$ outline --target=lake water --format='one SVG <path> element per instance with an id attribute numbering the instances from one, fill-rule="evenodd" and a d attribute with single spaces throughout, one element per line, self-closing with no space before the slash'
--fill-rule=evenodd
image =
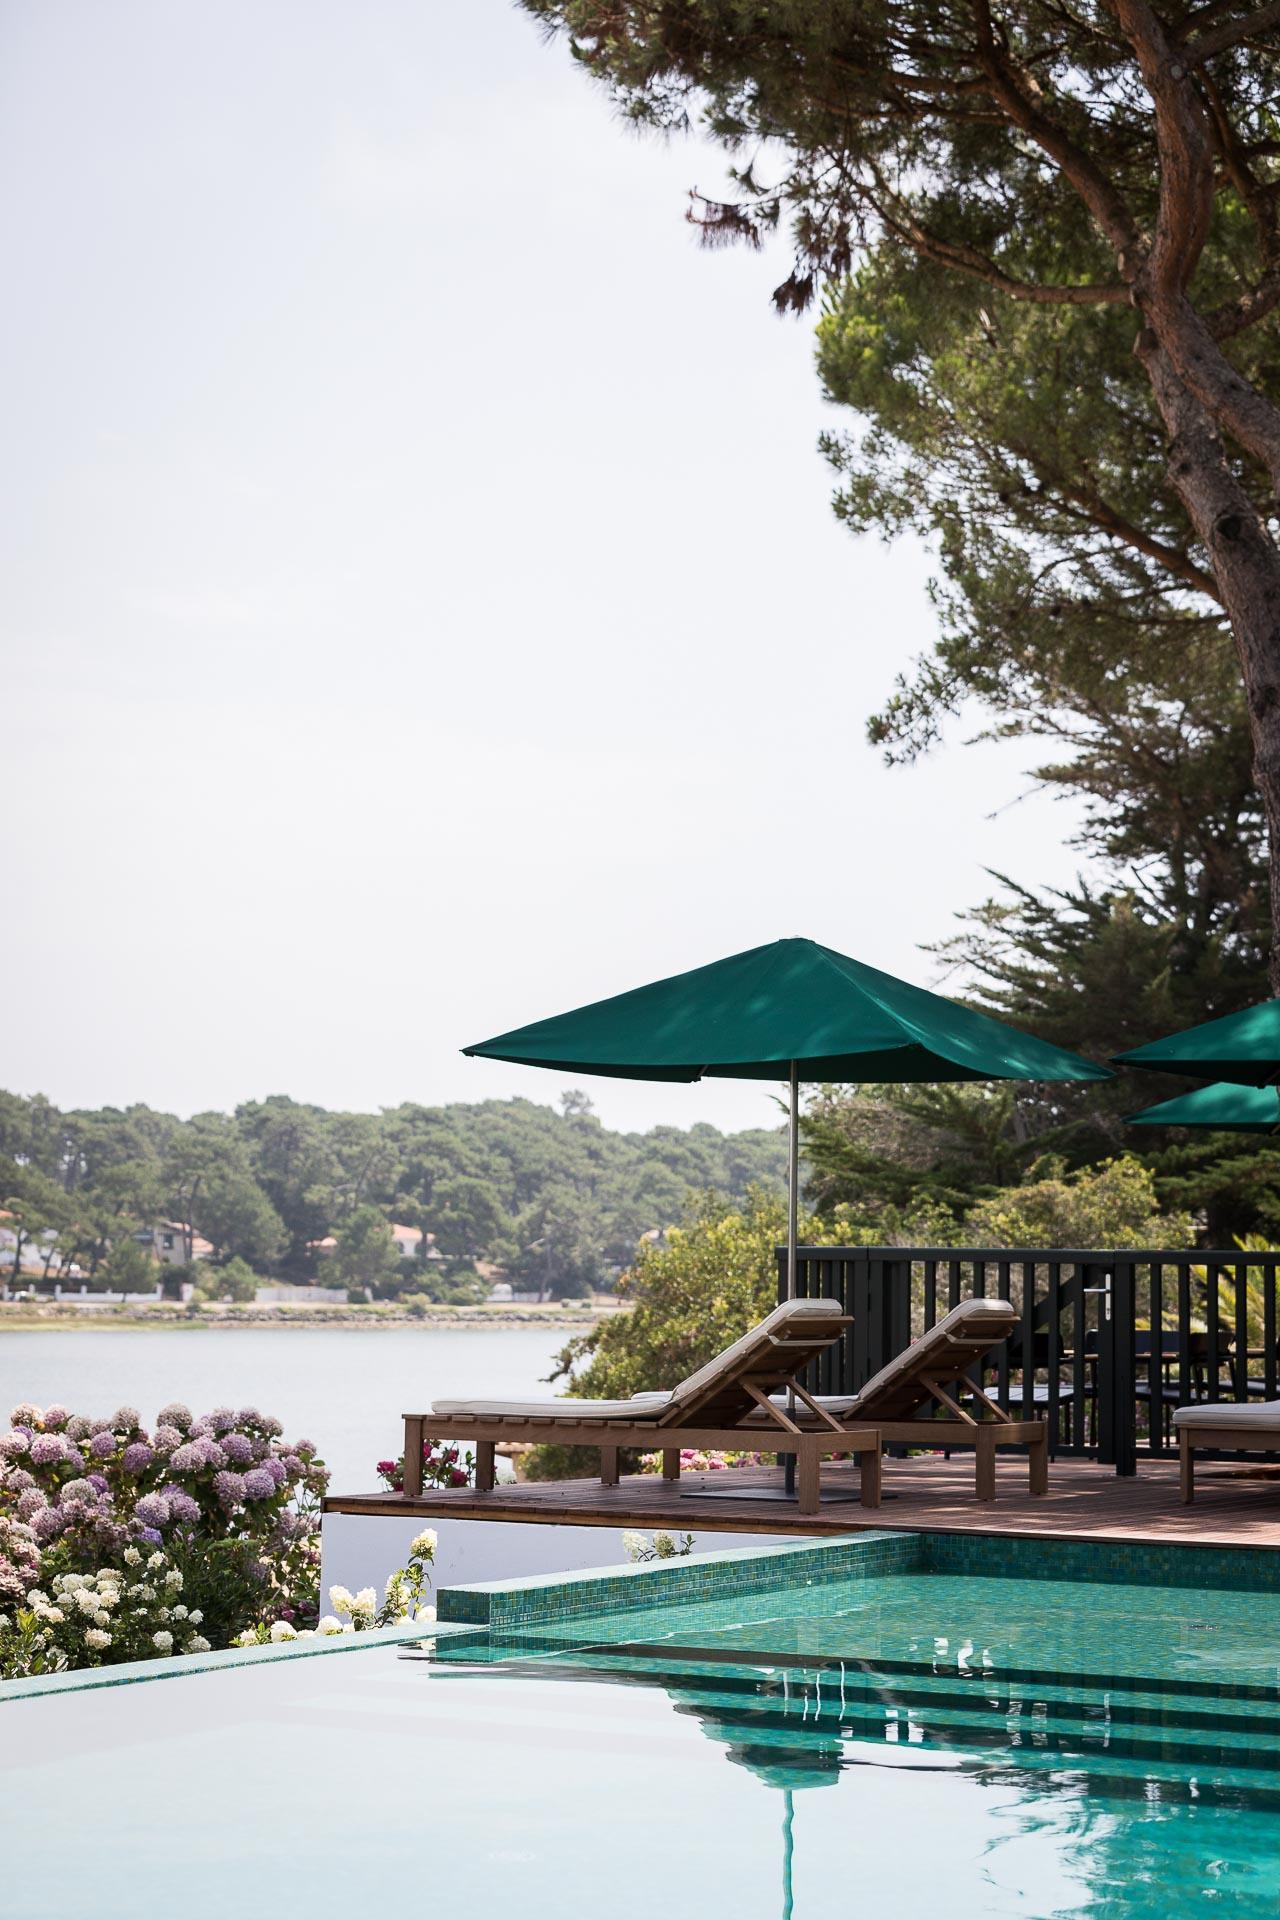
<path id="1" fill-rule="evenodd" d="M 175 1399 L 199 1414 L 218 1406 L 256 1406 L 282 1420 L 287 1439 L 312 1438 L 331 1471 L 331 1491 L 344 1494 L 378 1490 L 377 1459 L 398 1456 L 404 1443 L 400 1416 L 446 1396 L 526 1397 L 555 1391 L 544 1384 L 554 1355 L 577 1328 L 515 1326 L 495 1329 L 403 1327 L 380 1329 L 225 1329 L 14 1331 L 0 1332 L 0 1428 L 17 1402 L 59 1403 L 90 1416 L 108 1415 L 121 1405 L 135 1406 L 150 1427 L 160 1406 Z"/>

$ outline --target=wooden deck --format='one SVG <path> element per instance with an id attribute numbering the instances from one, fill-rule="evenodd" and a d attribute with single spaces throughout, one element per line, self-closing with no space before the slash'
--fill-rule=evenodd
<path id="1" fill-rule="evenodd" d="M 1090 1461 L 1061 1460 L 1051 1464 L 1048 1496 L 1032 1499 L 1027 1490 L 1027 1462 L 1020 1458 L 998 1462 L 996 1501 L 980 1505 L 974 1498 L 974 1458 L 958 1455 L 949 1461 L 932 1455 L 885 1463 L 885 1503 L 874 1513 L 857 1504 L 857 1470 L 832 1464 L 823 1469 L 823 1490 L 847 1490 L 851 1498 L 805 1517 L 786 1504 L 725 1497 L 728 1484 L 749 1491 L 781 1484 L 780 1470 L 764 1468 L 682 1476 L 679 1492 L 656 1476 L 633 1476 L 607 1487 L 592 1479 L 500 1485 L 485 1494 L 470 1489 L 432 1490 L 413 1500 L 394 1494 L 331 1496 L 323 1502 L 326 1513 L 695 1531 L 757 1532 L 811 1537 L 875 1528 L 1253 1547 L 1280 1551 L 1280 1469 L 1207 1463 L 1197 1470 L 1196 1502 L 1188 1508 L 1179 1501 L 1176 1460 L 1142 1463 L 1136 1478 L 1118 1479 L 1112 1469 Z M 715 1488 L 716 1498 L 698 1497 L 706 1488 Z"/>

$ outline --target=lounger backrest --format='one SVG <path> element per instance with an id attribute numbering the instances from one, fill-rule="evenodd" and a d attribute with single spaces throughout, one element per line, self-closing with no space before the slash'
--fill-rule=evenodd
<path id="1" fill-rule="evenodd" d="M 661 1424 L 733 1425 L 758 1405 L 742 1384 L 748 1380 L 764 1395 L 786 1385 L 816 1356 L 837 1340 L 850 1323 L 837 1300 L 808 1299 L 783 1302 L 746 1334 L 675 1387 Z"/>
<path id="2" fill-rule="evenodd" d="M 868 1380 L 847 1410 L 842 1409 L 841 1419 L 910 1419 L 928 1395 L 928 1389 L 920 1383 L 925 1375 L 945 1385 L 957 1381 L 995 1345 L 1006 1339 L 1018 1323 L 1018 1313 L 1008 1301 L 971 1298 L 961 1302 L 933 1327 Z"/>

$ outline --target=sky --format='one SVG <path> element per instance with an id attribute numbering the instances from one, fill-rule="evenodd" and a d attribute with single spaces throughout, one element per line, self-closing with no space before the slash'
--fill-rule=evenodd
<path id="1" fill-rule="evenodd" d="M 70 1105 L 148 1103 L 185 1114 L 279 1092 L 338 1108 L 560 1094 L 555 1075 L 460 1058 L 466 1043 L 781 936 L 803 933 L 925 985 L 939 984 L 929 944 L 991 890 L 987 868 L 1050 886 L 1076 873 L 1070 806 L 1028 792 L 1029 747 L 970 743 L 964 724 L 924 763 L 892 770 L 865 740 L 865 720 L 936 632 L 925 550 L 852 537 L 835 523 L 818 432 L 851 422 L 819 394 L 810 318 L 778 320 L 768 299 L 788 256 L 701 251 L 683 218 L 688 188 L 718 189 L 724 168 L 707 146 L 640 136 L 509 0 L 219 0 L 0 0 L 0 247 L 8 269 L 0 332 L 0 848 L 8 914 L 0 968 L 0 1085 Z M 772 1089 L 753 1083 L 672 1087 L 597 1078 L 587 1088 L 610 1126 L 775 1124 Z"/>

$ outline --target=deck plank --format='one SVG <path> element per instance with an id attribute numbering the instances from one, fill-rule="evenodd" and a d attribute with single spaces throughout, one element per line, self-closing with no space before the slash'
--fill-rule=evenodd
<path id="1" fill-rule="evenodd" d="M 805 1516 L 786 1506 L 724 1497 L 728 1480 L 748 1488 L 778 1483 L 777 1468 L 748 1468 L 682 1477 L 678 1489 L 657 1475 L 628 1476 L 612 1487 L 593 1479 L 501 1485 L 483 1494 L 471 1489 L 432 1489 L 411 1500 L 396 1494 L 329 1495 L 323 1505 L 329 1513 L 711 1532 L 748 1532 L 811 1537 L 872 1529 L 979 1532 L 986 1534 L 1141 1541 L 1280 1549 L 1280 1470 L 1209 1463 L 1197 1471 L 1197 1500 L 1187 1508 L 1179 1500 L 1176 1460 L 1144 1462 L 1134 1478 L 1118 1479 L 1110 1468 L 1079 1459 L 1051 1463 L 1048 1495 L 1030 1497 L 1025 1459 L 1001 1459 L 996 1470 L 997 1499 L 987 1504 L 975 1501 L 973 1456 L 925 1457 L 884 1461 L 885 1505 L 873 1512 L 857 1505 L 857 1471 L 840 1465 L 823 1468 L 823 1489 L 847 1489 L 852 1499 Z M 714 1499 L 697 1497 L 709 1485 L 717 1490 Z"/>

